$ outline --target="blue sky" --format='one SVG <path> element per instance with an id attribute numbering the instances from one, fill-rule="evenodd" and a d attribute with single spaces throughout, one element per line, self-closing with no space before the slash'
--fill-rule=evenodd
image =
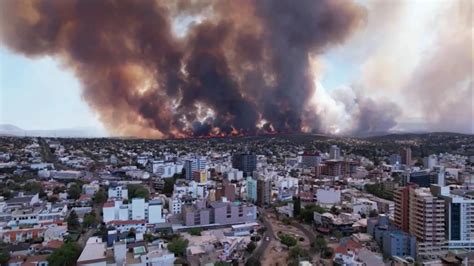
<path id="1" fill-rule="evenodd" d="M 100 122 L 81 96 L 80 84 L 71 72 L 64 68 L 58 61 L 48 57 L 35 58 L 31 59 L 14 53 L 0 46 L 0 124 L 12 124 L 24 129 L 55 129 L 85 127 L 101 128 Z"/>

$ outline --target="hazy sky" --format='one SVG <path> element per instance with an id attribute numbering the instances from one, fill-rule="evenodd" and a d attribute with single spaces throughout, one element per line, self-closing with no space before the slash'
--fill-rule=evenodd
<path id="1" fill-rule="evenodd" d="M 449 1 L 445 0 L 432 0 L 404 1 L 387 0 L 383 1 L 362 1 L 368 13 L 364 26 L 343 43 L 330 48 L 322 55 L 315 57 L 315 65 L 317 89 L 313 100 L 323 125 L 332 133 L 345 132 L 350 126 L 355 114 L 376 104 L 380 106 L 373 110 L 392 114 L 396 124 L 392 129 L 410 131 L 425 130 L 473 133 L 474 129 L 472 78 L 473 46 L 472 2 L 468 0 Z M 0 124 L 12 124 L 25 129 L 50 129 L 88 127 L 104 130 L 98 116 L 82 97 L 81 86 L 75 76 L 61 64 L 61 60 L 50 57 L 30 58 L 14 53 L 0 42 Z M 179 35 L 185 34 L 186 26 L 195 20 L 185 19 L 184 25 L 176 26 Z"/>
<path id="2" fill-rule="evenodd" d="M 1 103 L 0 114 L 0 124 L 12 124 L 24 129 L 56 129 L 82 127 L 93 127 L 98 128 L 102 127 L 96 116 L 81 97 L 80 85 L 71 72 L 64 69 L 58 61 L 48 57 L 44 57 L 32 59 L 13 53 L 4 47 L 0 47 L 0 99 Z"/>

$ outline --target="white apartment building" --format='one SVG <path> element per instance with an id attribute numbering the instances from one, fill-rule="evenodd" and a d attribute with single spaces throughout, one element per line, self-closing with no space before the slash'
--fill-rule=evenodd
<path id="1" fill-rule="evenodd" d="M 108 190 L 108 198 L 111 199 L 115 199 L 119 200 L 128 199 L 128 192 L 127 188 L 120 186 L 110 186 Z"/>
<path id="2" fill-rule="evenodd" d="M 169 209 L 171 214 L 180 214 L 182 211 L 182 206 L 183 204 L 181 200 L 178 196 L 174 196 L 174 195 L 169 199 L 168 204 L 169 202 Z"/>
<path id="3" fill-rule="evenodd" d="M 376 202 L 365 198 L 352 198 L 352 204 L 353 214 L 363 214 L 367 216 L 365 217 L 368 217 L 371 211 L 374 210 L 378 210 Z"/>
<path id="4" fill-rule="evenodd" d="M 202 184 L 194 181 L 192 181 L 188 183 L 175 184 L 173 193 L 180 196 L 185 195 L 192 196 L 190 197 L 197 198 L 205 198 L 207 190 L 206 188 L 206 184 Z"/>
<path id="5" fill-rule="evenodd" d="M 133 198 L 130 204 L 123 204 L 122 200 L 110 201 L 104 204 L 103 209 L 103 221 L 106 223 L 113 221 L 121 221 L 134 220 L 132 221 L 145 220 L 149 224 L 165 223 L 165 219 L 163 217 L 163 205 L 161 200 L 154 199 L 147 202 L 142 198 Z"/>
<path id="6" fill-rule="evenodd" d="M 333 188 L 318 188 L 316 192 L 316 199 L 319 205 L 330 205 L 339 204 L 341 201 L 341 190 Z"/>
<path id="7" fill-rule="evenodd" d="M 177 164 L 173 162 L 166 162 L 162 160 L 153 160 L 149 165 L 148 170 L 160 177 L 164 178 L 168 178 L 172 177 L 176 174 L 180 174 L 182 172 L 183 166 L 182 164 Z"/>

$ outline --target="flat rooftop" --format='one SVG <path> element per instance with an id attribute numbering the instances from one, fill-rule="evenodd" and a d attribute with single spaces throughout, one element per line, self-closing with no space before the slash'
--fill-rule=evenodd
<path id="1" fill-rule="evenodd" d="M 101 240 L 96 237 L 91 237 L 87 242 L 87 243 L 80 256 L 77 262 L 78 265 L 90 264 L 91 263 L 97 262 L 106 261 L 106 252 L 107 252 L 105 244 Z"/>

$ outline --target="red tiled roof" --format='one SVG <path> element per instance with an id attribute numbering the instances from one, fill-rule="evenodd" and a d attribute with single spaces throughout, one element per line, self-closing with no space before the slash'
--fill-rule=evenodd
<path id="1" fill-rule="evenodd" d="M 341 244 L 334 249 L 336 251 L 333 253 L 339 253 L 346 254 L 350 251 L 355 251 L 360 250 L 363 246 L 359 243 L 356 242 L 351 239 L 347 240 L 344 244 Z"/>
<path id="2" fill-rule="evenodd" d="M 50 241 L 49 241 L 43 245 L 46 248 L 56 249 L 61 247 L 64 243 L 63 241 L 57 240 L 52 240 Z"/>
<path id="3" fill-rule="evenodd" d="M 79 197 L 78 201 L 86 201 L 91 200 L 91 196 L 85 194 L 81 194 L 80 199 Z"/>
<path id="4" fill-rule="evenodd" d="M 30 233 L 28 232 L 35 233 L 43 232 L 47 229 L 45 228 L 27 228 L 29 229 L 25 229 L 9 230 L 5 230 L 4 234 L 9 234 L 26 233 Z"/>
<path id="5" fill-rule="evenodd" d="M 13 258 L 12 256 L 8 262 L 11 263 L 20 262 L 24 261 L 24 260 L 26 256 L 14 256 Z"/>
<path id="6" fill-rule="evenodd" d="M 39 262 L 46 261 L 48 256 L 50 255 L 36 255 L 34 256 L 28 256 L 26 260 L 26 262 L 30 263 L 35 262 Z"/>
<path id="7" fill-rule="evenodd" d="M 56 221 L 52 221 L 40 222 L 40 224 L 45 225 L 53 225 L 51 224 L 61 225 L 66 222 L 62 221 L 63 220 L 54 220 Z"/>
<path id="8" fill-rule="evenodd" d="M 107 201 L 109 202 L 104 203 L 103 207 L 114 207 L 115 205 L 116 204 L 112 201 Z"/>

